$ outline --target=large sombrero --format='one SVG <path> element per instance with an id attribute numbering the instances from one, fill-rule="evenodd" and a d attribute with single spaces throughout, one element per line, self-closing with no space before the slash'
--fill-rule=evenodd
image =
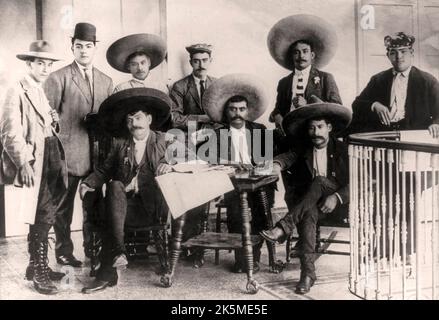
<path id="1" fill-rule="evenodd" d="M 108 97 L 101 105 L 99 111 L 99 117 L 100 123 L 105 130 L 113 136 L 117 137 L 126 136 L 128 132 L 126 125 L 126 117 L 128 114 L 137 110 L 142 110 L 152 115 L 151 129 L 159 129 L 170 116 L 170 107 L 172 102 L 168 96 L 162 91 L 150 88 L 133 88 L 120 91 Z"/>
<path id="2" fill-rule="evenodd" d="M 352 111 L 348 108 L 339 104 L 323 102 L 324 101 L 318 101 L 293 110 L 286 115 L 283 120 L 282 126 L 287 135 L 294 137 L 295 136 L 303 136 L 306 131 L 306 125 L 309 120 L 316 118 L 324 118 L 330 121 L 332 125 L 332 132 L 335 136 L 340 133 L 348 127 L 352 119 Z"/>
<path id="3" fill-rule="evenodd" d="M 266 87 L 260 79 L 250 74 L 230 74 L 214 81 L 206 90 L 203 97 L 203 103 L 206 114 L 215 122 L 223 122 L 223 116 L 225 104 L 231 97 L 239 95 L 245 97 L 248 102 L 248 120 L 253 121 L 259 118 L 266 110 L 268 103 L 268 99 L 266 91 Z"/>
<path id="4" fill-rule="evenodd" d="M 127 73 L 131 72 L 127 67 L 127 58 L 131 55 L 137 52 L 145 53 L 150 59 L 151 63 L 150 69 L 152 69 L 159 65 L 165 58 L 167 51 L 166 43 L 162 38 L 156 35 L 144 33 L 139 34 L 134 34 L 126 36 L 114 42 L 108 49 L 106 55 L 107 60 L 110 65 L 117 70 Z"/>
<path id="5" fill-rule="evenodd" d="M 33 42 L 30 44 L 29 51 L 22 53 L 16 55 L 17 58 L 21 60 L 27 60 L 33 58 L 47 59 L 48 60 L 57 61 L 62 60 L 56 56 L 52 51 L 50 44 L 47 41 L 43 40 L 40 40 Z"/>
<path id="6" fill-rule="evenodd" d="M 337 47 L 337 36 L 334 27 L 323 19 L 313 15 L 302 14 L 298 15 L 293 15 L 282 19 L 273 26 L 268 35 L 267 44 L 271 55 L 277 63 L 287 69 L 294 70 L 294 64 L 289 53 L 290 48 L 292 44 L 299 40 L 307 40 L 313 44 L 315 55 L 314 65 L 318 68 L 327 65 L 334 55 Z"/>

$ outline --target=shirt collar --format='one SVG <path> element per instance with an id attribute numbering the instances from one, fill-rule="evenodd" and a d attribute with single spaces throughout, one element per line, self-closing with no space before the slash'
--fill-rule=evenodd
<path id="1" fill-rule="evenodd" d="M 199 85 L 201 80 L 203 79 L 197 78 L 193 73 L 192 75 L 197 86 L 198 85 Z M 204 79 L 205 84 L 207 79 L 207 76 L 206 79 Z"/>
<path id="2" fill-rule="evenodd" d="M 146 80 L 149 78 L 145 78 L 145 80 L 140 80 L 134 77 L 132 77 L 132 81 L 134 81 L 142 84 L 146 86 Z"/>
<path id="3" fill-rule="evenodd" d="M 149 136 L 149 131 L 147 135 L 144 139 L 140 140 L 137 140 L 137 139 L 133 137 L 133 140 L 135 144 L 146 144 L 146 142 Z"/>
<path id="4" fill-rule="evenodd" d="M 308 66 L 308 67 L 302 70 L 299 70 L 295 68 L 294 73 L 295 71 L 295 75 L 296 74 L 302 73 L 304 77 L 305 76 L 309 76 L 310 71 L 311 67 L 311 65 Z"/>
<path id="5" fill-rule="evenodd" d="M 410 67 L 405 70 L 406 71 L 401 72 L 397 72 L 397 71 L 393 69 L 392 72 L 394 76 L 398 73 L 400 73 L 404 75 L 404 77 L 408 78 L 406 77 L 408 77 L 412 67 L 411 65 Z"/>
<path id="6" fill-rule="evenodd" d="M 322 153 L 326 152 L 327 148 L 327 146 L 323 147 L 325 148 L 319 148 L 321 149 L 314 147 L 313 148 L 314 152 L 317 153 Z"/>
<path id="7" fill-rule="evenodd" d="M 232 126 L 230 126 L 231 131 L 236 133 L 245 134 L 246 132 L 246 127 L 244 123 L 244 127 L 243 125 L 240 129 L 238 129 Z"/>
<path id="8" fill-rule="evenodd" d="M 86 71 L 83 69 L 87 68 L 77 62 L 78 61 L 74 60 L 78 67 L 81 71 L 82 73 Z M 89 65 L 91 66 L 87 67 L 88 70 L 92 70 L 93 69 L 93 65 Z"/>

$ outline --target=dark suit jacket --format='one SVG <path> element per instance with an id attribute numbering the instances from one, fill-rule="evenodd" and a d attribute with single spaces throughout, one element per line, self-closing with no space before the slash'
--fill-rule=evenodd
<path id="1" fill-rule="evenodd" d="M 322 101 L 342 104 L 336 83 L 332 74 L 321 71 L 314 67 L 311 68 L 305 94 L 305 98 L 308 102 L 312 95 L 319 97 Z M 277 88 L 277 98 L 275 107 L 270 116 L 270 121 L 274 123 L 274 116 L 279 113 L 283 116 L 290 112 L 292 99 L 292 87 L 294 72 L 293 72 L 279 81 Z M 321 80 L 316 81 L 317 78 Z"/>
<path id="2" fill-rule="evenodd" d="M 246 121 L 247 137 L 247 145 L 251 160 L 253 165 L 256 165 L 255 160 L 254 155 L 261 157 L 265 155 L 265 137 L 264 133 L 267 129 L 264 125 L 254 122 Z M 224 163 L 228 163 L 230 159 L 234 159 L 231 136 L 229 133 L 230 125 L 227 125 L 223 127 L 215 130 L 216 135 L 217 139 L 217 158 L 219 162 Z M 221 152 L 221 145 L 228 147 L 222 154 Z M 255 134 L 259 130 L 260 135 Z"/>
<path id="3" fill-rule="evenodd" d="M 75 62 L 52 73 L 44 83 L 44 90 L 49 101 L 50 106 L 56 110 L 59 114 L 60 131 L 59 136 L 65 148 L 69 174 L 75 176 L 86 176 L 91 170 L 91 159 L 89 137 L 88 132 L 84 124 L 83 120 L 86 115 L 91 112 L 97 112 L 101 104 L 113 91 L 112 79 L 97 69 L 93 67 L 93 81 L 94 93 L 92 97 L 87 83 Z"/>
<path id="4" fill-rule="evenodd" d="M 406 129 L 411 129 L 415 130 L 426 129 L 433 123 L 439 123 L 439 82 L 430 74 L 413 67 L 409 74 L 405 111 Z M 390 106 L 391 90 L 393 79 L 392 69 L 388 69 L 373 76 L 365 88 L 352 104 L 353 114 L 353 120 L 348 133 L 383 131 L 387 131 L 391 129 L 381 123 L 378 116 L 375 112 L 371 111 L 371 107 L 374 102 L 379 102 L 386 106 Z"/>
<path id="5" fill-rule="evenodd" d="M 197 89 L 193 75 L 191 74 L 180 80 L 175 82 L 170 92 L 170 96 L 173 102 L 171 109 L 172 118 L 174 127 L 183 129 L 187 129 L 187 122 L 191 120 L 196 120 L 190 115 L 201 115 L 205 114 Z M 210 86 L 210 84 L 217 78 L 207 76 L 206 83 L 206 88 Z"/>
<path id="6" fill-rule="evenodd" d="M 294 200 L 300 198 L 307 190 L 313 179 L 312 175 L 313 171 L 313 146 L 310 144 L 302 147 L 298 147 L 275 157 L 274 161 L 279 163 L 283 170 L 291 171 L 291 175 L 287 182 L 290 190 L 290 194 L 285 196 Z M 343 200 L 343 204 L 349 203 L 349 166 L 347 145 L 331 136 L 328 143 L 327 150 L 327 178 L 337 183 L 340 187 L 337 192 Z"/>

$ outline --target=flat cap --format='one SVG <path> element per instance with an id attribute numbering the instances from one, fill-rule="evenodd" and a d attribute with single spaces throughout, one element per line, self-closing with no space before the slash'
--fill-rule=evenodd
<path id="1" fill-rule="evenodd" d="M 207 53 L 211 54 L 213 47 L 214 46 L 204 43 L 200 43 L 198 44 L 194 44 L 186 47 L 186 49 L 190 54 L 199 53 Z"/>

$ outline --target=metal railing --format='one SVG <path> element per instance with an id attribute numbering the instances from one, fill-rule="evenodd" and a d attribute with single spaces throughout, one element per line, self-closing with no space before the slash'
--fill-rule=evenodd
<path id="1" fill-rule="evenodd" d="M 365 299 L 439 299 L 439 258 L 438 254 L 439 232 L 439 143 L 430 139 L 427 132 L 403 131 L 399 132 L 382 132 L 358 134 L 349 136 L 350 182 L 350 207 L 349 212 L 351 245 L 350 250 L 350 271 L 349 288 L 352 293 Z M 416 134 L 424 134 L 425 139 L 404 139 Z"/>

